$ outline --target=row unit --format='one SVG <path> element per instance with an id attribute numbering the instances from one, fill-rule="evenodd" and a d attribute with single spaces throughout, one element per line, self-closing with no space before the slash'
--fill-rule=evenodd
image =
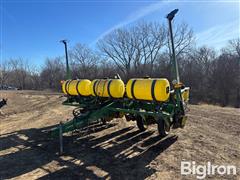
<path id="1" fill-rule="evenodd" d="M 163 102 L 168 100 L 170 93 L 170 85 L 168 80 L 164 78 L 150 79 L 142 79 L 138 78 L 136 79 L 130 79 L 125 86 L 124 82 L 120 79 L 96 79 L 92 81 L 86 79 L 76 80 L 67 80 L 62 83 L 62 89 L 64 93 L 73 96 L 95 96 L 102 97 L 123 98 L 126 94 L 126 96 L 131 99 L 146 100 L 153 101 L 151 100 Z"/>

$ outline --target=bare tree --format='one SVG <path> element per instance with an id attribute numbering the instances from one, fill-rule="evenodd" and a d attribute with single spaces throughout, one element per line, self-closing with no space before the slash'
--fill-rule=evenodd
<path id="1" fill-rule="evenodd" d="M 98 71 L 96 73 L 96 78 L 112 78 L 115 74 L 116 76 L 117 69 L 116 65 L 113 62 L 105 60 L 106 59 L 103 59 L 102 58 L 101 63 L 98 67 Z"/>
<path id="2" fill-rule="evenodd" d="M 97 64 L 98 64 L 100 57 L 92 50 L 85 45 L 81 44 L 77 44 L 70 52 L 72 72 L 74 78 L 91 78 L 95 72 Z"/>
<path id="3" fill-rule="evenodd" d="M 231 40 L 229 42 L 228 48 L 231 53 L 232 51 L 232 54 L 236 54 L 240 59 L 240 38 L 235 39 Z"/>
<path id="4" fill-rule="evenodd" d="M 0 84 L 1 82 L 0 90 L 1 88 L 2 87 L 7 84 L 7 81 L 9 77 L 9 63 L 8 61 L 4 61 L 4 62 L 0 64 Z"/>
<path id="5" fill-rule="evenodd" d="M 118 29 L 116 30 L 115 30 L 111 33 L 98 42 L 98 46 L 100 50 L 105 56 L 107 58 L 109 58 L 114 61 L 117 66 L 121 72 L 126 76 L 124 77 L 129 77 L 131 68 L 131 66 L 134 60 L 134 56 L 136 51 L 135 44 L 136 41 L 133 35 L 129 30 L 125 29 Z"/>
<path id="6" fill-rule="evenodd" d="M 29 71 L 30 67 L 28 61 L 21 58 L 17 58 L 15 59 L 11 59 L 9 60 L 10 72 L 11 79 L 10 82 L 15 85 L 19 88 L 21 89 L 25 89 L 26 88 L 27 78 L 28 74 L 29 76 Z"/>
<path id="7" fill-rule="evenodd" d="M 179 57 L 177 58 L 181 58 L 180 65 L 181 71 L 180 71 L 184 81 L 188 83 L 188 85 L 192 87 L 192 92 L 195 97 L 196 100 L 201 100 L 207 102 L 211 99 L 212 94 L 213 90 L 211 84 L 213 83 L 211 77 L 213 72 L 213 68 L 212 64 L 213 62 L 216 58 L 216 53 L 214 49 L 209 48 L 205 46 L 198 48 L 189 53 L 184 56 Z"/>
<path id="8" fill-rule="evenodd" d="M 231 67 L 232 71 L 235 75 L 234 79 L 231 80 L 235 82 L 234 90 L 235 90 L 236 97 L 235 95 L 236 102 L 235 105 L 236 107 L 240 107 L 240 38 L 238 38 L 230 40 L 226 48 L 223 49 L 223 54 L 227 54 L 231 57 L 228 58 L 235 59 L 235 66 Z"/>
<path id="9" fill-rule="evenodd" d="M 231 97 L 237 85 L 235 80 L 237 76 L 236 72 L 240 70 L 235 69 L 238 67 L 238 63 L 235 58 L 228 54 L 221 54 L 218 59 L 218 60 L 214 62 L 213 66 L 215 66 L 213 76 L 215 84 L 215 88 L 217 93 L 217 95 L 222 106 L 225 106 L 230 104 Z"/>
<path id="10" fill-rule="evenodd" d="M 156 61 L 160 53 L 161 47 L 162 49 L 165 44 L 166 46 L 167 39 L 166 32 L 164 26 L 158 23 L 151 23 L 141 22 L 135 27 L 134 28 L 133 34 L 135 37 L 136 41 L 135 46 L 137 50 L 137 52 L 134 63 L 134 68 L 139 72 L 137 73 L 143 75 L 141 74 L 148 72 L 148 75 L 152 76 L 153 74 L 153 68 Z"/>
<path id="11" fill-rule="evenodd" d="M 142 75 L 147 74 L 152 75 L 154 63 L 155 63 L 160 53 L 161 49 L 165 45 L 167 41 L 166 30 L 162 24 L 156 23 L 148 23 L 143 21 L 135 26 L 128 28 L 123 28 L 115 30 L 111 33 L 98 42 L 98 46 L 101 52 L 108 58 L 114 61 L 117 66 L 120 70 L 125 76 L 125 78 L 129 77 L 131 72 L 137 75 Z"/>
<path id="12" fill-rule="evenodd" d="M 37 90 L 43 89 L 40 75 L 41 74 L 41 70 L 43 70 L 38 68 L 39 67 L 33 66 L 32 66 L 29 73 L 30 73 L 29 79 L 30 83 L 31 84 L 27 87 L 29 88 Z"/>
<path id="13" fill-rule="evenodd" d="M 194 42 L 193 30 L 185 23 L 182 23 L 178 25 L 177 24 L 176 29 L 174 35 L 174 40 L 176 52 L 176 56 L 179 56 L 184 53 L 187 53 L 192 50 L 192 45 Z M 168 44 L 170 44 L 169 42 Z"/>
<path id="14" fill-rule="evenodd" d="M 43 88 L 47 88 L 51 89 L 58 90 L 61 88 L 60 81 L 63 80 L 64 80 L 65 74 L 65 67 L 63 63 L 61 58 L 58 57 L 58 58 L 51 59 L 47 58 L 40 74 L 41 81 L 42 87 Z"/>

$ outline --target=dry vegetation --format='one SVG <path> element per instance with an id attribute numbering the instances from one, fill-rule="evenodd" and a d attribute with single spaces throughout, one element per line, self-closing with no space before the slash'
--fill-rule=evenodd
<path id="1" fill-rule="evenodd" d="M 172 131 L 171 135 L 163 139 L 159 139 L 154 125 L 150 126 L 146 132 L 139 132 L 134 122 L 127 122 L 120 119 L 113 120 L 106 126 L 97 123 L 93 128 L 88 130 L 93 132 L 82 134 L 76 133 L 69 135 L 64 138 L 64 146 L 65 154 L 61 156 L 57 156 L 58 144 L 57 140 L 51 140 L 44 131 L 55 125 L 60 121 L 71 118 L 71 112 L 72 108 L 60 105 L 64 98 L 59 94 L 34 91 L 2 91 L 1 95 L 9 98 L 8 105 L 1 109 L 0 120 L 0 128 L 1 132 L 0 141 L 0 175 L 1 179 L 7 179 L 11 178 L 22 179 L 80 179 L 111 179 L 177 179 L 181 178 L 180 173 L 180 162 L 184 159 L 189 161 L 194 160 L 200 164 L 209 161 L 216 164 L 232 164 L 240 166 L 240 123 L 239 121 L 240 113 L 239 109 L 229 108 L 223 108 L 215 106 L 205 105 L 190 105 L 189 119 L 188 123 L 184 129 L 176 130 Z M 236 179 L 240 177 L 239 175 L 234 177 L 225 177 L 231 179 Z M 188 176 L 189 180 L 194 176 Z"/>
<path id="2" fill-rule="evenodd" d="M 150 22 L 143 22 L 136 25 L 129 27 L 117 29 L 107 35 L 98 41 L 96 49 L 92 49 L 87 46 L 80 43 L 69 49 L 69 60 L 72 79 L 82 79 L 86 78 L 92 80 L 98 78 L 112 78 L 118 73 L 125 82 L 131 78 L 148 76 L 153 77 L 163 77 L 172 81 L 174 76 L 171 60 L 170 45 L 167 26 L 163 24 Z M 186 24 L 182 23 L 174 26 L 174 35 L 176 55 L 179 65 L 179 70 L 182 82 L 187 86 L 191 88 L 191 103 L 205 102 L 209 104 L 215 104 L 223 106 L 229 106 L 240 107 L 240 38 L 230 40 L 221 51 L 217 51 L 213 48 L 206 46 L 199 47 L 194 42 L 194 35 L 192 29 Z M 65 79 L 65 58 L 57 57 L 55 58 L 48 58 L 41 67 L 35 67 L 22 58 L 5 59 L 0 65 L 0 86 L 6 86 L 15 87 L 24 90 L 41 90 L 45 89 L 60 90 L 59 82 Z M 33 63 L 36 60 L 32 59 Z"/>

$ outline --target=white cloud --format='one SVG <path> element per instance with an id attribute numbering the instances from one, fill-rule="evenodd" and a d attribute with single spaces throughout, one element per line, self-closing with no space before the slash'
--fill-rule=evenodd
<path id="1" fill-rule="evenodd" d="M 240 36 L 239 22 L 238 20 L 226 24 L 218 25 L 215 26 L 201 32 L 197 33 L 196 38 L 197 45 L 202 46 L 200 45 L 205 45 L 209 46 L 214 47 L 217 49 L 220 49 L 226 45 L 227 41 L 236 38 Z"/>
<path id="2" fill-rule="evenodd" d="M 134 22 L 139 19 L 158 10 L 162 8 L 162 7 L 169 2 L 165 1 L 162 1 L 164 2 L 158 1 L 160 2 L 150 4 L 150 5 L 144 7 L 135 12 L 134 12 L 127 17 L 127 19 L 113 26 L 104 32 L 93 41 L 90 45 L 91 46 L 95 44 L 98 40 L 102 38 L 106 35 L 108 34 L 115 29 L 122 27 Z"/>

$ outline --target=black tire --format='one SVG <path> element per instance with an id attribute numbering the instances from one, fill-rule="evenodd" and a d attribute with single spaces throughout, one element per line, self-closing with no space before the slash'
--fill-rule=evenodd
<path id="1" fill-rule="evenodd" d="M 104 126 L 105 124 L 106 126 L 107 122 L 105 118 L 101 118 L 100 120 Z"/>
<path id="2" fill-rule="evenodd" d="M 73 116 L 77 118 L 80 117 L 80 116 L 82 113 L 80 108 L 75 108 L 73 111 Z"/>
<path id="3" fill-rule="evenodd" d="M 165 137 L 169 134 L 170 130 L 170 126 L 167 126 L 164 120 L 163 119 L 159 119 L 157 122 L 158 130 L 159 134 L 161 137 Z"/>
<path id="4" fill-rule="evenodd" d="M 141 132 L 145 131 L 147 129 L 147 125 L 144 124 L 144 119 L 140 116 L 139 115 L 136 119 L 136 122 L 138 127 Z"/>

